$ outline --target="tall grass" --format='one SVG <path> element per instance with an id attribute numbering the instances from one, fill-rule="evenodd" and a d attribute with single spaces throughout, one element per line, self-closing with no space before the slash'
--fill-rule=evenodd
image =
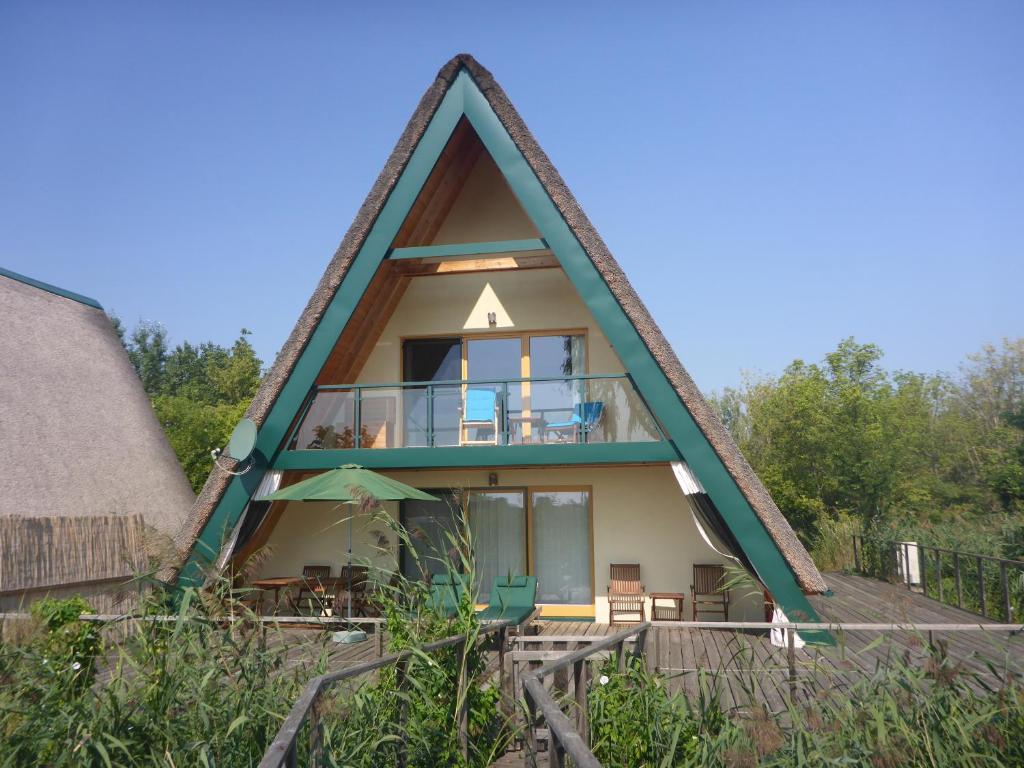
<path id="1" fill-rule="evenodd" d="M 440 551 L 429 551 L 420 559 L 412 540 L 418 532 L 407 530 L 388 515 L 365 508 L 359 513 L 373 515 L 376 524 L 390 528 L 401 542 L 421 577 L 413 579 L 389 573 L 378 581 L 388 583 L 377 600 L 388 627 L 387 649 L 390 653 L 410 649 L 414 652 L 400 674 L 393 666 L 355 689 L 336 692 L 324 701 L 324 755 L 326 765 L 356 768 L 383 768 L 396 765 L 400 750 L 407 766 L 488 766 L 505 751 L 517 732 L 512 717 L 504 712 L 496 680 L 486 672 L 486 656 L 479 641 L 482 627 L 475 611 L 473 541 L 461 510 L 452 510 L 457 522 L 455 533 L 448 534 Z M 431 570 L 464 580 L 469 585 L 451 618 L 443 615 L 430 604 L 428 583 Z M 459 635 L 467 636 L 466 643 L 426 654 L 418 649 L 432 641 Z M 468 754 L 462 755 L 459 740 L 459 711 L 467 711 Z"/>
<path id="2" fill-rule="evenodd" d="M 185 593 L 175 622 L 149 621 L 152 616 L 166 613 L 166 605 L 150 599 L 127 637 L 117 630 L 100 633 L 76 619 L 82 605 L 75 605 L 72 617 L 58 624 L 48 623 L 25 642 L 0 644 L 0 766 L 150 766 L 248 766 L 256 763 L 306 679 L 322 670 L 322 663 L 286 669 L 287 644 L 273 641 L 276 631 L 256 622 L 224 623 L 209 610 L 209 595 L 200 600 L 191 590 Z M 231 606 L 245 619 L 245 607 Z"/>
<path id="3" fill-rule="evenodd" d="M 100 629 L 77 618 L 90 607 L 81 600 L 47 602 L 38 607 L 36 626 L 17 642 L 0 642 L 0 766 L 183 766 L 248 767 L 257 764 L 309 679 L 327 670 L 329 638 L 323 633 L 319 658 L 302 664 L 288 658 L 290 641 L 284 631 L 259 621 L 227 579 L 218 579 L 210 590 L 185 590 L 174 604 L 172 621 L 154 620 L 172 610 L 167 594 L 150 593 L 126 633 L 120 625 Z M 469 590 L 450 619 L 430 608 L 426 583 L 385 572 L 376 577 L 385 586 L 377 600 L 386 618 L 388 651 L 414 650 L 401 675 L 394 667 L 332 691 L 316 706 L 324 739 L 319 763 L 334 766 L 393 766 L 401 749 L 409 766 L 487 766 L 504 750 L 515 731 L 500 705 L 500 693 L 486 673 L 486 655 L 477 642 L 481 628 L 474 609 L 475 595 Z M 463 574 L 472 583 L 472 543 L 464 523 L 450 539 L 445 553 L 432 553 L 422 568 Z M 467 643 L 426 655 L 417 649 L 427 643 L 454 635 L 467 635 Z M 459 711 L 468 711 L 469 753 L 462 754 L 458 737 Z M 308 726 L 298 742 L 300 761 L 307 765 L 311 759 Z M 392 526 L 408 546 L 411 534 L 382 514 L 379 523 Z"/>
<path id="4" fill-rule="evenodd" d="M 916 668 L 897 661 L 841 690 L 821 691 L 818 696 L 771 713 L 761 704 L 724 714 L 712 676 L 700 675 L 697 696 L 689 698 L 682 693 L 670 694 L 666 678 L 648 673 L 642 659 L 630 660 L 624 673 L 618 673 L 614 658 L 603 667 L 589 694 L 589 734 L 594 753 L 605 766 L 653 767 L 682 766 L 716 766 L 727 767 L 866 766 L 870 768 L 896 768 L 900 766 L 1019 766 L 1024 764 L 1024 691 L 1009 679 L 994 687 L 964 673 L 947 660 L 937 660 Z"/>

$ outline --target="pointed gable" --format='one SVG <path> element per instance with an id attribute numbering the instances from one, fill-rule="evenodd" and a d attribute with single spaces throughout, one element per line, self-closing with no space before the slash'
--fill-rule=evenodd
<path id="1" fill-rule="evenodd" d="M 666 429 L 680 457 L 687 461 L 763 580 L 784 605 L 805 604 L 796 592 L 825 592 L 824 581 L 777 506 L 697 388 L 584 213 L 491 74 L 468 55 L 462 53 L 446 64 L 428 89 L 246 414 L 261 428 L 257 450 L 265 461 L 271 460 L 296 413 L 291 404 L 307 392 L 337 344 L 372 345 L 373 325 L 354 333 L 355 321 L 366 322 L 372 306 L 396 306 L 409 282 L 384 260 L 389 249 L 449 242 L 468 242 L 481 236 L 473 227 L 490 205 L 516 205 L 523 219 L 508 218 L 510 239 L 540 235 L 559 262 Z M 202 491 L 180 544 L 191 554 L 202 534 L 209 549 L 234 522 L 259 480 L 260 471 L 238 478 L 215 468 Z M 350 381 L 370 351 L 363 350 L 333 375 Z M 473 195 L 473 188 L 490 190 L 488 195 Z"/>

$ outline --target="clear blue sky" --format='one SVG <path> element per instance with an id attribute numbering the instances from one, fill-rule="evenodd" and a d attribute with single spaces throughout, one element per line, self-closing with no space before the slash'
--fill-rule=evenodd
<path id="1" fill-rule="evenodd" d="M 0 265 L 96 298 L 131 325 L 141 318 L 164 322 L 174 340 L 230 342 L 244 324 L 268 364 L 283 342 L 426 86 L 449 56 L 466 49 L 494 72 L 596 225 L 696 380 L 706 391 L 738 383 L 742 369 L 778 373 L 792 358 L 818 359 L 848 334 L 881 345 L 892 368 L 950 371 L 979 345 L 1024 332 L 1024 2 L 732 3 L 502 3 L 61 3 L 7 0 L 0 10 Z"/>

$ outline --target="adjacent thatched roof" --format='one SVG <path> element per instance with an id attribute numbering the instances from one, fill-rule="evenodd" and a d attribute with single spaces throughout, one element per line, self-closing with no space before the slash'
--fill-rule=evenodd
<path id="1" fill-rule="evenodd" d="M 258 425 L 262 424 L 353 261 L 443 97 L 462 67 L 472 76 L 490 104 L 643 339 L 656 360 L 791 567 L 800 585 L 806 592 L 817 593 L 827 590 L 824 580 L 786 520 L 692 380 L 595 229 L 493 76 L 469 54 L 459 54 L 446 64 L 425 93 L 386 164 L 341 243 L 303 313 L 246 414 Z M 191 549 L 232 478 L 225 471 L 215 469 L 200 493 L 180 542 L 183 548 Z"/>
<path id="2" fill-rule="evenodd" d="M 123 517 L 141 515 L 147 526 L 172 538 L 177 534 L 195 498 L 108 317 L 97 302 L 0 269 L 0 362 L 0 517 L 42 518 Z M 62 573 L 58 582 L 96 580 L 85 557 L 79 574 Z M 33 557 L 30 551 L 4 540 L 0 558 Z M 122 562 L 136 562 L 128 552 Z M 111 568 L 103 565 L 104 578 Z"/>

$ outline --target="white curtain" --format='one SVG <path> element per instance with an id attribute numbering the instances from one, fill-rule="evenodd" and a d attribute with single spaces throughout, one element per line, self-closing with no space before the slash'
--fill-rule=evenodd
<path id="1" fill-rule="evenodd" d="M 264 475 L 259 484 L 255 493 L 250 497 L 250 501 L 239 517 L 219 555 L 217 562 L 216 573 L 221 572 L 226 566 L 233 552 L 241 529 L 249 512 L 253 500 L 257 500 L 278 490 L 283 476 L 283 470 L 268 470 Z M 207 584 L 211 583 L 215 577 L 212 573 L 207 579 Z"/>
<path id="2" fill-rule="evenodd" d="M 791 630 L 774 628 L 770 632 L 770 640 L 772 644 L 777 647 L 787 647 L 787 633 Z M 780 608 L 775 607 L 772 618 L 772 624 L 788 623 L 788 619 Z M 794 630 L 794 648 L 801 648 L 806 644 Z"/>
<path id="3" fill-rule="evenodd" d="M 586 491 L 539 491 L 532 494 L 534 532 L 535 574 L 538 578 L 538 602 L 549 604 L 587 604 L 592 603 L 589 495 Z"/>
<path id="4" fill-rule="evenodd" d="M 526 531 L 525 494 L 520 491 L 506 492 L 474 491 L 469 496 L 468 517 L 476 563 L 476 586 L 479 600 L 486 603 L 495 578 L 500 577 L 522 575 L 526 574 Z"/>

